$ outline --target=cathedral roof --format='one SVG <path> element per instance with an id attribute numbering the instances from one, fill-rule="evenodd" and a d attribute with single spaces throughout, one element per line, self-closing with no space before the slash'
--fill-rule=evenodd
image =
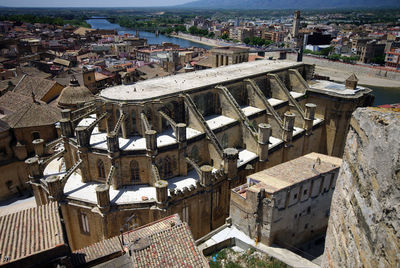
<path id="1" fill-rule="evenodd" d="M 64 88 L 61 93 L 58 99 L 58 105 L 61 106 L 65 105 L 67 106 L 71 105 L 75 105 L 79 103 L 83 103 L 91 101 L 95 99 L 93 94 L 92 93 L 88 88 L 84 86 L 80 86 L 79 82 L 73 77 L 70 82 L 70 85 Z"/>
<path id="2" fill-rule="evenodd" d="M 231 81 L 236 81 L 265 74 L 269 72 L 275 72 L 284 69 L 295 68 L 305 64 L 301 63 L 284 61 L 277 61 L 262 60 L 258 61 L 248 62 L 203 70 L 156 78 L 138 82 L 131 85 L 120 85 L 103 89 L 100 93 L 100 96 L 107 100 L 130 101 L 135 102 L 142 101 L 184 93 L 202 88 L 216 86 Z"/>

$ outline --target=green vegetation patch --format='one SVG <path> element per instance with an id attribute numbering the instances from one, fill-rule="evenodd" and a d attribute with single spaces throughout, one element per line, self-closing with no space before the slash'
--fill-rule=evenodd
<path id="1" fill-rule="evenodd" d="M 255 267 L 278 268 L 283 268 L 288 267 L 286 264 L 267 255 L 259 252 L 252 248 L 241 253 L 240 252 L 236 252 L 230 248 L 226 248 L 219 251 L 208 257 L 210 268 L 220 268 L 224 267 L 229 268 L 236 268 Z"/>

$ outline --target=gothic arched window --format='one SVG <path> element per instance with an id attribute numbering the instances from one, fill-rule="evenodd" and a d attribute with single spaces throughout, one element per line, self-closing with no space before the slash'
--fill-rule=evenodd
<path id="1" fill-rule="evenodd" d="M 172 175 L 171 162 L 170 158 L 167 156 L 164 160 L 163 169 L 164 173 L 163 171 L 165 177 L 168 177 Z"/>
<path id="2" fill-rule="evenodd" d="M 196 145 L 192 147 L 191 154 L 191 158 L 194 162 L 199 163 L 200 161 L 199 151 L 197 146 Z"/>
<path id="3" fill-rule="evenodd" d="M 104 164 L 102 160 L 98 160 L 97 163 L 98 177 L 101 178 L 105 178 L 105 171 Z"/>
<path id="4" fill-rule="evenodd" d="M 134 183 L 139 183 L 140 181 L 140 171 L 138 162 L 134 160 L 133 159 L 130 163 L 131 180 Z"/>

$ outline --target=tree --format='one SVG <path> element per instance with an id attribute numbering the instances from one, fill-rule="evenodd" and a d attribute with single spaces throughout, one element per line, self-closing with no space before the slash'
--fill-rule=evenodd
<path id="1" fill-rule="evenodd" d="M 229 38 L 229 34 L 225 33 L 221 36 L 221 39 L 228 40 Z"/>
<path id="2" fill-rule="evenodd" d="M 327 56 L 331 53 L 331 50 L 332 52 L 334 48 L 333 46 L 329 46 L 329 47 L 321 49 L 319 52 L 320 55 Z"/>
<path id="3" fill-rule="evenodd" d="M 330 60 L 338 61 L 341 57 L 339 54 L 331 54 L 333 55 L 329 55 L 328 58 Z"/>
<path id="4" fill-rule="evenodd" d="M 374 57 L 371 61 L 371 63 L 380 64 L 380 65 L 385 64 L 385 55 L 381 55 L 381 56 Z"/>
<path id="5" fill-rule="evenodd" d="M 191 26 L 188 30 L 190 34 L 195 35 L 198 33 L 198 30 L 196 26 Z"/>
<path id="6" fill-rule="evenodd" d="M 174 30 L 174 29 L 170 27 L 166 29 L 165 30 L 166 35 L 167 34 L 171 34 Z"/>

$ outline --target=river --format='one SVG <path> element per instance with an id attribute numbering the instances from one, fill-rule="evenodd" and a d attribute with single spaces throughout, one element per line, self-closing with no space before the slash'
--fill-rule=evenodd
<path id="1" fill-rule="evenodd" d="M 400 103 L 400 88 L 380 87 L 373 86 L 367 85 L 363 85 L 373 90 L 373 94 L 375 95 L 374 106 L 377 106 L 385 104 L 391 104 Z"/>
<path id="2" fill-rule="evenodd" d="M 199 47 L 207 49 L 211 49 L 211 47 L 206 45 L 197 43 L 190 41 L 174 37 L 172 37 L 160 34 L 157 37 L 155 33 L 143 31 L 139 31 L 139 36 L 147 39 L 149 44 L 161 44 L 164 42 L 170 42 L 178 45 L 182 47 Z M 90 19 L 85 21 L 90 24 L 92 28 L 97 29 L 113 29 L 117 30 L 119 34 L 127 33 L 135 35 L 136 34 L 136 30 L 126 28 L 122 27 L 117 24 L 110 23 L 107 19 Z"/>
<path id="3" fill-rule="evenodd" d="M 147 39 L 149 44 L 160 44 L 163 42 L 169 42 L 180 45 L 182 47 L 194 47 L 192 46 L 210 49 L 212 48 L 209 46 L 182 39 L 168 36 L 160 34 L 161 35 L 156 36 L 155 33 L 143 31 L 139 31 L 139 36 Z M 400 88 L 396 88 L 378 87 L 366 85 L 365 86 L 372 89 L 374 93 L 375 97 L 374 105 L 376 106 L 386 104 L 400 103 Z M 119 34 L 129 33 L 134 35 L 137 32 L 134 30 L 119 26 L 120 25 L 111 23 L 105 19 L 90 19 L 85 22 L 90 24 L 92 28 L 97 29 L 116 29 Z"/>

